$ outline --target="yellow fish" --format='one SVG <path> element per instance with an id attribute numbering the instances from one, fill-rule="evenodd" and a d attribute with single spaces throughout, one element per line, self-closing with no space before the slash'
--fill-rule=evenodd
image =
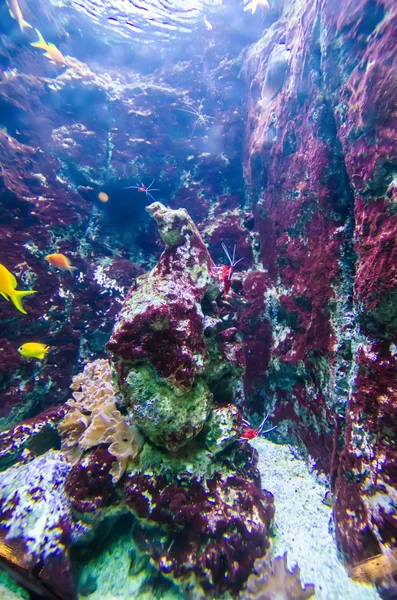
<path id="1" fill-rule="evenodd" d="M 11 17 L 17 21 L 22 31 L 26 28 L 32 28 L 32 26 L 23 19 L 23 16 L 17 0 L 7 0 L 7 3 Z"/>
<path id="2" fill-rule="evenodd" d="M 210 23 L 206 17 L 206 15 L 204 15 L 204 24 L 205 24 L 208 31 L 212 30 L 213 28 L 212 24 Z"/>
<path id="3" fill-rule="evenodd" d="M 4 265 L 0 264 L 0 294 L 7 300 L 11 300 L 14 304 L 17 309 L 24 314 L 27 314 L 23 307 L 21 302 L 21 298 L 27 295 L 37 293 L 33 290 L 27 291 L 22 291 L 16 290 L 17 284 L 16 278 L 14 276 Z"/>
<path id="4" fill-rule="evenodd" d="M 45 344 L 33 342 L 29 342 L 24 344 L 18 348 L 18 350 L 22 357 L 27 358 L 36 358 L 40 360 L 44 359 L 48 352 L 50 347 L 45 345 Z"/>
<path id="5" fill-rule="evenodd" d="M 266 11 L 270 10 L 270 6 L 268 0 L 252 0 L 244 7 L 244 11 L 246 11 L 251 10 L 253 15 L 255 13 L 258 6 L 259 6 Z"/>
<path id="6" fill-rule="evenodd" d="M 66 60 L 60 51 L 54 44 L 46 42 L 43 37 L 39 30 L 36 29 L 36 32 L 39 38 L 37 42 L 33 42 L 30 44 L 32 47 L 39 48 L 45 51 L 44 56 L 48 58 L 54 62 L 62 65 L 66 65 Z"/>

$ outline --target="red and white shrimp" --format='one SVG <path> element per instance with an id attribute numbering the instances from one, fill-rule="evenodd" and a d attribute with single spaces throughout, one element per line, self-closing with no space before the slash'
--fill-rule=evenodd
<path id="1" fill-rule="evenodd" d="M 153 179 L 149 186 L 146 186 L 142 183 L 139 185 L 128 186 L 124 189 L 136 189 L 138 192 L 145 193 L 147 197 L 151 199 L 153 201 L 155 201 L 155 199 L 150 192 L 159 191 L 159 189 L 156 189 L 152 188 L 153 183 L 154 185 L 155 179 Z"/>
<path id="2" fill-rule="evenodd" d="M 222 295 L 227 295 L 231 288 L 231 281 L 235 266 L 242 261 L 244 257 L 236 261 L 235 258 L 236 249 L 236 245 L 234 245 L 232 257 L 231 257 L 225 244 L 222 241 L 222 247 L 229 261 L 229 265 L 225 265 L 221 267 L 216 267 L 216 273 L 222 285 Z"/>
<path id="3" fill-rule="evenodd" d="M 243 432 L 242 437 L 236 441 L 246 441 L 251 440 L 256 438 L 260 435 L 269 433 L 278 427 L 277 425 L 265 431 L 263 431 L 264 426 L 269 416 L 269 412 L 260 425 L 258 429 L 252 428 L 250 423 L 247 420 L 243 419 L 242 422 L 246 430 Z"/>

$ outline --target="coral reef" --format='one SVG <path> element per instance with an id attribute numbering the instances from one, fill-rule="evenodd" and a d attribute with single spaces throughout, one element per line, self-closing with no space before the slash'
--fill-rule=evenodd
<path id="1" fill-rule="evenodd" d="M 213 444 L 216 454 L 209 453 L 197 440 L 178 453 L 168 453 L 145 442 L 137 462 L 133 462 L 121 478 L 114 471 L 114 457 L 129 459 L 131 451 L 124 444 L 116 449 L 103 443 L 88 447 L 84 454 L 72 464 L 69 450 L 47 450 L 38 456 L 21 456 L 18 462 L 0 474 L 0 520 L 3 539 L 13 551 L 6 556 L 0 551 L 0 560 L 28 589 L 39 590 L 43 587 L 58 593 L 63 600 L 75 599 L 75 588 L 70 569 L 70 549 L 76 542 L 80 547 L 89 543 L 106 518 L 115 519 L 129 511 L 135 516 L 134 540 L 140 553 L 148 556 L 161 574 L 175 581 L 182 591 L 193 585 L 209 597 L 217 597 L 226 592 L 238 593 L 252 569 L 253 561 L 268 549 L 274 512 L 272 495 L 260 489 L 253 451 L 233 442 L 239 434 L 238 424 L 241 420 L 235 407 L 220 407 L 214 421 L 208 423 L 208 445 Z M 58 425 L 64 437 L 69 430 L 63 426 L 76 409 L 66 404 L 64 410 L 70 411 Z M 26 528 L 25 514 L 40 526 Z M 95 364 L 88 367 L 85 372 L 101 372 Z M 47 567 L 42 570 L 36 568 L 45 558 Z M 101 378 L 97 376 L 98 397 L 101 393 Z M 63 593 L 57 588 L 61 577 L 64 584 Z M 84 375 L 78 378 L 78 385 L 87 380 Z M 23 562 L 17 559 L 23 546 Z M 95 384 L 90 383 L 91 393 L 95 394 Z M 7 436 L 12 439 L 12 429 Z M 105 440 L 110 443 L 105 430 Z M 34 435 L 33 426 L 28 430 Z"/>
<path id="2" fill-rule="evenodd" d="M 169 484 L 189 489 L 194 477 L 204 499 L 206 478 L 225 483 L 235 457 L 233 444 L 242 434 L 240 408 L 257 423 L 269 411 L 276 440 L 296 444 L 317 471 L 325 474 L 335 499 L 332 508 L 338 547 L 350 570 L 396 543 L 396 269 L 396 54 L 397 10 L 394 0 L 273 0 L 268 14 L 259 19 L 228 1 L 212 17 L 213 31 L 160 48 L 121 36 L 115 53 L 110 36 L 102 35 L 77 11 L 47 3 L 25 0 L 23 9 L 35 28 L 44 26 L 68 58 L 61 70 L 36 53 L 2 4 L 0 11 L 0 254 L 23 288 L 38 291 L 25 299 L 26 316 L 0 297 L 0 393 L 0 455 L 3 472 L 38 463 L 47 452 L 63 466 L 65 455 L 71 462 L 64 490 L 75 512 L 84 515 L 92 530 L 107 515 L 129 510 L 166 531 L 183 510 L 166 509 L 166 526 L 146 503 L 146 476 L 154 478 L 161 498 Z M 116 385 L 108 378 L 95 407 L 88 408 L 87 381 L 66 406 L 71 379 L 89 361 L 102 358 L 120 306 L 122 310 L 108 346 L 116 372 Z M 224 262 L 221 241 L 243 259 L 234 273 L 229 294 L 220 298 L 213 268 Z M 177 576 L 194 552 L 188 540 L 181 555 L 152 548 L 152 559 L 165 574 L 168 557 Z M 32 340 L 51 346 L 47 358 L 40 362 L 20 358 L 16 348 Z M 53 252 L 64 252 L 78 269 L 72 274 L 52 271 L 44 257 Z M 160 237 L 146 209 L 147 197 L 131 186 L 147 185 L 154 179 L 159 201 L 148 210 L 159 224 Z M 222 576 L 195 564 L 205 587 Z M 248 563 L 235 578 L 239 583 L 249 571 Z M 247 552 L 249 534 L 237 541 Z M 248 491 L 258 482 L 250 471 Z M 108 203 L 100 203 L 99 192 L 107 193 Z"/>
<path id="3" fill-rule="evenodd" d="M 151 60 L 141 44 L 135 45 L 124 39 L 119 40 L 123 64 L 111 59 L 113 52 L 110 40 L 91 31 L 89 21 L 84 19 L 84 43 L 78 48 L 64 48 L 71 33 L 82 27 L 78 11 L 64 7 L 61 21 L 58 8 L 39 0 L 32 9 L 28 0 L 23 8 L 30 22 L 56 43 L 67 58 L 67 68 L 60 70 L 29 46 L 30 30 L 22 41 L 17 23 L 11 18 L 6 5 L 0 7 L 0 109 L 0 252 L 5 265 L 14 273 L 25 289 L 39 283 L 39 293 L 26 299 L 27 315 L 22 318 L 4 301 L 0 301 L 0 314 L 3 326 L 0 341 L 0 390 L 4 399 L 0 410 L 0 427 L 4 429 L 66 399 L 71 379 L 87 360 L 104 357 L 103 348 L 110 335 L 116 315 L 133 278 L 155 266 L 162 244 L 144 209 L 148 198 L 129 186 L 155 179 L 161 200 L 173 208 L 186 207 L 199 224 L 208 218 L 212 201 L 222 194 L 225 209 L 242 202 L 243 179 L 240 143 L 242 129 L 240 96 L 233 99 L 232 89 L 240 88 L 238 55 L 245 42 L 234 43 L 234 28 L 224 19 L 215 45 L 206 39 L 199 85 L 192 86 L 192 63 L 196 52 L 189 47 L 189 61 L 182 51 L 176 78 L 173 60 Z M 52 347 L 46 362 L 21 361 L 16 348 L 37 337 Z M 205 98 L 209 71 L 213 82 L 222 81 L 214 90 L 215 110 L 207 100 L 201 109 L 212 117 L 208 127 L 198 125 L 192 138 L 193 116 L 183 110 L 197 109 Z M 62 251 L 77 268 L 73 275 L 52 271 L 44 261 L 46 254 Z M 261 27 L 251 24 L 249 39 L 255 39 Z M 97 199 L 102 190 L 110 200 L 104 204 Z M 100 65 L 91 51 L 95 47 L 101 53 Z M 139 68 L 149 59 L 149 68 Z M 200 43 L 195 50 L 204 51 Z"/>
<path id="4" fill-rule="evenodd" d="M 157 220 L 166 247 L 156 267 L 133 283 L 122 308 L 108 345 L 114 360 L 98 359 L 89 363 L 72 381 L 72 398 L 61 407 L 1 434 L 4 471 L 0 475 L 0 521 L 5 542 L 23 550 L 24 560 L 20 565 L 16 551 L 7 558 L 0 553 L 0 560 L 30 588 L 40 590 L 44 585 L 65 600 L 76 598 L 76 583 L 72 576 L 71 549 L 88 545 L 100 536 L 105 525 L 129 513 L 136 521 L 131 535 L 138 552 L 147 557 L 159 576 L 169 578 L 184 594 L 193 586 L 197 594 L 215 598 L 227 594 L 237 595 L 251 572 L 254 560 L 268 551 L 274 511 L 273 496 L 260 487 L 255 452 L 245 444 L 238 443 L 243 431 L 243 422 L 239 409 L 231 402 L 242 385 L 244 365 L 236 332 L 211 311 L 219 289 L 212 275 L 213 262 L 193 222 L 185 210 L 171 210 L 156 202 L 148 208 Z M 57 436 L 37 443 L 46 427 Z M 33 524 L 25 529 L 23 514 L 28 514 Z M 65 584 L 63 590 L 56 588 L 61 579 Z M 19 477 L 25 482 L 21 489 Z"/>

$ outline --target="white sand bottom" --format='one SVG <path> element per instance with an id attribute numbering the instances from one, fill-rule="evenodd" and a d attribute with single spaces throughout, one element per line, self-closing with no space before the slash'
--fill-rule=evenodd
<path id="1" fill-rule="evenodd" d="M 282 555 L 286 550 L 290 569 L 296 562 L 300 566 L 302 583 L 313 583 L 316 587 L 315 600 L 379 600 L 380 596 L 374 587 L 352 581 L 337 556 L 336 546 L 332 530 L 331 508 L 322 503 L 327 488 L 316 480 L 314 474 L 310 473 L 306 463 L 293 455 L 289 446 L 276 444 L 262 437 L 255 440 L 251 443 L 259 451 L 259 461 L 258 465 L 261 475 L 262 487 L 274 494 L 276 513 L 275 517 L 276 535 L 274 542 L 275 555 Z"/>

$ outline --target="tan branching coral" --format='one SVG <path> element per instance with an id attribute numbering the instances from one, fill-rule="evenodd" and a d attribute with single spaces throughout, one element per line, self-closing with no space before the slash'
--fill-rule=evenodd
<path id="1" fill-rule="evenodd" d="M 113 429 L 115 422 L 112 418 L 113 413 L 118 413 L 114 400 L 110 400 L 96 407 L 91 414 L 90 424 L 79 440 L 79 445 L 85 450 L 105 442 L 110 430 Z"/>
<path id="2" fill-rule="evenodd" d="M 72 462 L 77 462 L 84 451 L 100 444 L 109 444 L 108 452 L 116 458 L 110 472 L 114 482 L 119 481 L 125 471 L 129 461 L 135 459 L 143 446 L 144 440 L 137 427 L 129 422 L 128 418 L 122 415 L 116 405 L 118 393 L 113 383 L 110 365 L 108 360 L 100 359 L 87 364 L 82 373 L 74 377 L 71 387 L 73 399 L 68 401 L 66 406 L 71 407 L 57 428 L 62 437 L 62 448 Z"/>
<path id="3" fill-rule="evenodd" d="M 110 473 L 111 473 L 114 481 L 118 481 L 123 474 L 129 461 L 135 459 L 143 445 L 144 439 L 135 424 L 127 424 L 126 419 L 122 417 L 119 411 L 115 411 L 112 418 L 117 422 L 107 437 L 107 443 L 111 443 L 108 449 L 109 453 L 116 457 L 117 461 L 113 463 Z"/>
<path id="4" fill-rule="evenodd" d="M 72 462 L 76 462 L 81 457 L 83 450 L 79 445 L 79 441 L 85 430 L 88 426 L 90 421 L 90 416 L 82 414 L 77 408 L 74 408 L 68 412 L 58 426 L 58 432 L 60 433 L 62 440 L 62 448 Z"/>
<path id="5" fill-rule="evenodd" d="M 245 588 L 240 595 L 240 600 L 305 600 L 313 597 L 315 592 L 315 587 L 311 584 L 307 584 L 302 588 L 300 577 L 300 571 L 297 565 L 290 571 L 287 567 L 287 559 L 286 552 L 283 556 L 273 559 L 271 563 L 268 558 L 261 558 L 256 560 L 254 564 L 255 573 L 251 574 L 248 579 Z"/>

